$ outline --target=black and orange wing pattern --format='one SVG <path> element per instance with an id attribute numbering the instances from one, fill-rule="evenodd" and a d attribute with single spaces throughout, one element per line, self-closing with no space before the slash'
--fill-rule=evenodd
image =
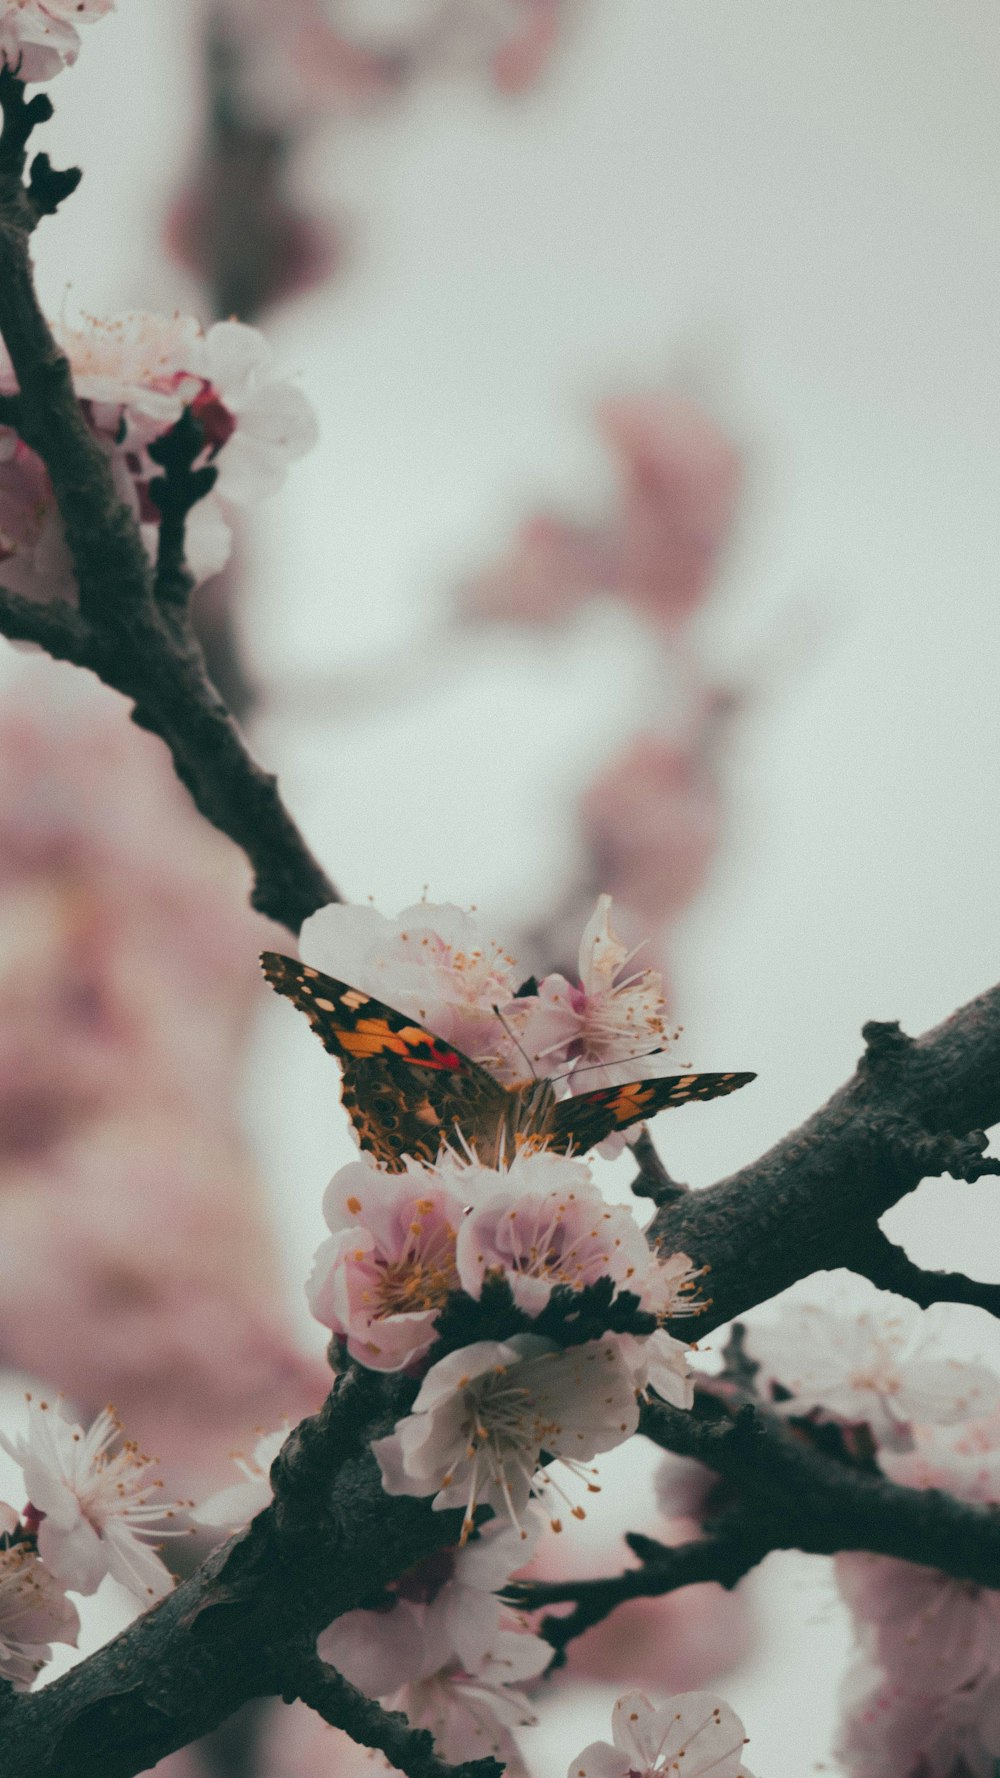
<path id="1" fill-rule="evenodd" d="M 726 1072 L 722 1073 L 694 1073 L 636 1081 L 619 1086 L 597 1089 L 556 1102 L 551 1114 L 550 1125 L 554 1146 L 561 1148 L 570 1146 L 577 1152 L 584 1152 L 611 1134 L 651 1117 L 661 1110 L 699 1100 L 708 1100 L 732 1093 L 756 1078 L 753 1072 Z"/>
<path id="2" fill-rule="evenodd" d="M 433 1164 L 444 1142 L 461 1149 L 460 1131 L 475 1148 L 479 1136 L 494 1141 L 507 1116 L 508 1091 L 481 1067 L 404 1014 L 353 987 L 284 955 L 265 951 L 260 960 L 268 983 L 303 1012 L 328 1051 L 338 1059 L 343 1071 L 342 1099 L 360 1144 L 390 1171 L 401 1171 L 405 1155 Z"/>

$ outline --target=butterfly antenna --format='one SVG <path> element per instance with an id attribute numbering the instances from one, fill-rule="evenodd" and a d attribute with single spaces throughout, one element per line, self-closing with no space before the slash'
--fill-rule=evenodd
<path id="1" fill-rule="evenodd" d="M 582 1067 L 569 1070 L 564 1074 L 550 1077 L 552 1084 L 568 1078 L 572 1075 L 574 1079 L 578 1074 L 609 1066 L 607 1062 L 596 1062 Z M 638 1061 L 653 1056 L 667 1053 L 667 1046 L 657 1046 L 647 1051 L 631 1056 L 620 1058 L 621 1062 L 629 1062 Z"/>
<path id="2" fill-rule="evenodd" d="M 498 1005 L 494 1004 L 492 1009 L 500 1021 L 505 1031 L 515 1046 L 528 1067 L 531 1077 L 536 1080 L 539 1078 L 531 1058 L 524 1049 L 518 1038 L 501 1011 Z"/>

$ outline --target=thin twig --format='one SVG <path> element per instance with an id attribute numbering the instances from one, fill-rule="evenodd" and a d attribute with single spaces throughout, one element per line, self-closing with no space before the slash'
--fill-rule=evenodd
<path id="1" fill-rule="evenodd" d="M 974 1279 L 963 1273 L 924 1269 L 913 1262 L 902 1247 L 892 1242 L 877 1228 L 871 1232 L 850 1262 L 852 1270 L 866 1277 L 877 1286 L 906 1297 L 923 1307 L 942 1302 L 958 1303 L 978 1307 L 996 1316 L 1000 1316 L 1000 1284 Z"/>

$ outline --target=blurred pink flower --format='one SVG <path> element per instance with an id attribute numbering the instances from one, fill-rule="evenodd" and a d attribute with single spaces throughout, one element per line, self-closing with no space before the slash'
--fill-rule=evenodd
<path id="1" fill-rule="evenodd" d="M 68 669 L 25 659 L 0 721 L 0 1181 L 5 1207 L 5 1239 L 0 1250 L 0 1357 L 92 1407 L 112 1398 L 135 1437 L 159 1453 L 184 1493 L 226 1478 L 226 1452 L 262 1422 L 272 1425 L 317 1406 L 328 1380 L 323 1367 L 300 1354 L 283 1317 L 276 1255 L 237 1120 L 237 1090 L 249 1015 L 260 994 L 256 955 L 274 931 L 246 906 L 247 869 L 239 854 L 193 811 L 160 743 L 128 722 L 125 701 Z"/>
<path id="2" fill-rule="evenodd" d="M 734 519 L 741 475 L 740 458 L 734 445 L 706 413 L 680 396 L 622 397 L 602 404 L 597 420 L 625 475 L 619 531 L 620 554 L 619 587 L 622 596 L 657 622 L 672 628 L 686 621 L 708 592 Z"/>
<path id="3" fill-rule="evenodd" d="M 622 484 L 617 513 L 605 522 L 577 523 L 545 511 L 525 521 L 510 552 L 466 584 L 459 595 L 461 607 L 471 616 L 509 622 L 549 624 L 562 620 L 587 599 L 607 596 L 623 602 L 671 635 L 687 622 L 709 591 L 735 517 L 741 477 L 740 457 L 734 445 L 708 415 L 677 394 L 620 397 L 600 405 L 596 422 L 619 467 Z"/>
<path id="4" fill-rule="evenodd" d="M 673 739 L 650 732 L 637 735 L 592 782 L 581 800 L 580 819 L 584 841 L 593 860 L 593 874 L 632 915 L 630 938 L 639 921 L 654 928 L 674 921 L 702 888 L 717 850 L 721 825 L 720 790 L 708 757 L 696 739 Z"/>

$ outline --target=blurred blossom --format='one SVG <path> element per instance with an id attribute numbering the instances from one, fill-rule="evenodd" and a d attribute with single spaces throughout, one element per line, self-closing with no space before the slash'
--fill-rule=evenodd
<path id="1" fill-rule="evenodd" d="M 722 818 L 720 788 L 708 748 L 697 732 L 675 738 L 650 731 L 635 736 L 594 779 L 581 798 L 579 820 L 594 875 L 624 907 L 618 913 L 630 938 L 642 921 L 649 929 L 673 923 L 703 887 L 719 843 Z"/>
<path id="2" fill-rule="evenodd" d="M 196 1479 L 225 1480 L 226 1451 L 261 1421 L 272 1424 L 314 1406 L 323 1394 L 324 1372 L 298 1354 L 283 1319 L 277 1262 L 237 1120 L 237 1093 L 248 1018 L 259 993 L 256 954 L 274 931 L 247 906 L 248 869 L 237 851 L 194 812 L 161 744 L 128 722 L 124 700 L 67 669 L 25 659 L 0 723 L 0 1179 L 5 1236 L 0 1246 L 0 1351 L 4 1360 L 93 1405 L 112 1397 L 134 1435 L 157 1450 L 191 1492 Z"/>
<path id="3" fill-rule="evenodd" d="M 512 550 L 465 586 L 459 595 L 462 607 L 469 616 L 509 622 L 549 624 L 563 619 L 587 599 L 611 596 L 672 636 L 689 620 L 709 592 L 733 524 L 741 482 L 741 457 L 724 432 L 700 409 L 676 395 L 649 395 L 608 400 L 597 411 L 597 423 L 620 471 L 621 487 L 615 516 L 602 523 L 574 523 L 549 512 L 535 515 L 523 524 Z"/>
<path id="4" fill-rule="evenodd" d="M 246 110 L 284 129 L 299 128 L 340 112 L 362 110 L 404 89 L 418 77 L 450 70 L 486 71 L 499 91 L 513 97 L 538 79 L 554 47 L 566 0 L 389 0 L 286 0 L 279 10 L 271 0 L 217 0 L 216 27 L 223 34 L 233 88 Z"/>

